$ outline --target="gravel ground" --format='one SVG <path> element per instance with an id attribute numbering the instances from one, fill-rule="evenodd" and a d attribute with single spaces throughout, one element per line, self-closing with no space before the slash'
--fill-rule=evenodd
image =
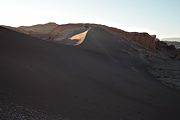
<path id="1" fill-rule="evenodd" d="M 2 99 L 4 100 L 0 100 L 0 120 L 68 120 L 70 119 L 66 119 L 61 115 L 52 115 L 48 113 L 44 112 L 43 111 L 31 108 L 29 108 L 23 105 L 18 105 L 11 102 L 12 103 L 1 102 L 6 100 L 7 99 Z M 9 101 L 8 99 L 7 101 Z"/>

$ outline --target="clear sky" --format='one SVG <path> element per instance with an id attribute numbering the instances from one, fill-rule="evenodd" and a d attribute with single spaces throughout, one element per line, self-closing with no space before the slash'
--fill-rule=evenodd
<path id="1" fill-rule="evenodd" d="M 0 24 L 3 25 L 17 26 L 24 25 L 31 25 L 35 24 L 51 22 L 55 22 L 59 24 L 72 23 L 98 23 L 120 28 L 121 29 L 129 31 L 149 32 L 151 34 L 156 34 L 159 38 L 174 37 L 180 37 L 180 0 L 0 0 Z"/>

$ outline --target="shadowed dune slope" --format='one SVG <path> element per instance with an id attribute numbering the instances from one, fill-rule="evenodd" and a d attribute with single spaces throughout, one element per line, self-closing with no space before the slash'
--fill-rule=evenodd
<path id="1" fill-rule="evenodd" d="M 117 40 L 109 33 L 100 29 L 93 29 L 88 32 L 85 41 L 78 46 L 67 46 L 36 39 L 23 34 L 19 33 L 0 27 L 0 82 L 1 90 L 13 91 L 13 93 L 20 97 L 22 101 L 27 101 L 26 96 L 32 96 L 33 101 L 40 101 L 41 105 L 45 104 L 49 109 L 55 109 L 55 110 L 71 120 L 137 120 L 141 119 L 148 120 L 175 120 L 180 119 L 179 111 L 180 109 L 180 96 L 177 92 L 166 87 L 152 78 L 146 70 L 146 64 L 142 59 L 137 51 L 135 51 L 133 45 L 129 45 L 128 41 L 121 40 Z"/>

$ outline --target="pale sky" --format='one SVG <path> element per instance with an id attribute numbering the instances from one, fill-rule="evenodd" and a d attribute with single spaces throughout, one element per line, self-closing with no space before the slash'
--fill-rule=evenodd
<path id="1" fill-rule="evenodd" d="M 156 34 L 158 38 L 175 37 L 180 37 L 180 0 L 0 0 L 0 24 L 3 25 L 16 26 L 27 25 L 31 25 L 50 22 L 55 22 L 59 24 L 74 23 L 91 23 L 104 24 L 110 26 L 119 28 L 127 31 L 148 32 L 151 34 Z"/>

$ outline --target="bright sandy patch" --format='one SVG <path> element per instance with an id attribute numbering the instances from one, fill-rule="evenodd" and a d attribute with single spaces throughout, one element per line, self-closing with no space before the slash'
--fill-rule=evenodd
<path id="1" fill-rule="evenodd" d="M 76 40 L 78 42 L 74 45 L 78 45 L 82 43 L 85 39 L 88 32 L 88 30 L 86 31 L 75 35 L 68 39 L 72 40 Z"/>

